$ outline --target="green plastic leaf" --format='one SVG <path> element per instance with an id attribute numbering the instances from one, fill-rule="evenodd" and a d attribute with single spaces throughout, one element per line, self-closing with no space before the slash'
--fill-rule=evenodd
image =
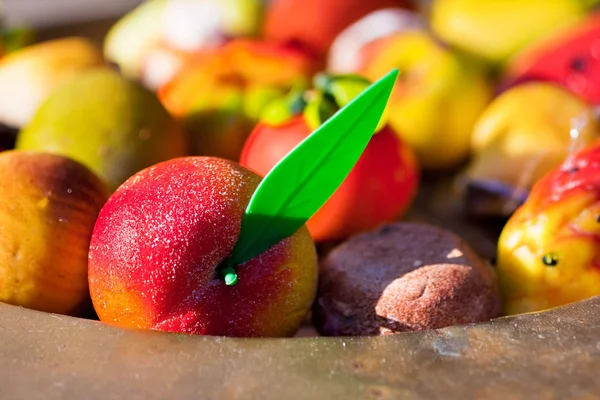
<path id="1" fill-rule="evenodd" d="M 331 196 L 342 183 L 362 154 L 374 132 L 386 106 L 398 74 L 398 70 L 394 70 L 369 87 L 312 133 L 277 163 L 261 182 L 252 196 L 242 221 L 240 235 L 230 257 L 224 264 L 229 267 L 241 264 L 258 255 L 285 238 L 295 233 Z"/>

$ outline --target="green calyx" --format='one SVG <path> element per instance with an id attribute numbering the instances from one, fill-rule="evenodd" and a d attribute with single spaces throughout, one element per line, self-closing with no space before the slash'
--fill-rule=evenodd
<path id="1" fill-rule="evenodd" d="M 18 27 L 10 29 L 0 32 L 0 39 L 1 45 L 3 52 L 7 54 L 18 50 L 27 46 L 33 42 L 35 38 L 34 32 L 29 29 Z"/>
<path id="2" fill-rule="evenodd" d="M 335 76 L 324 74 L 318 74 L 314 80 L 314 84 L 317 89 L 331 96 L 335 101 L 338 107 L 343 107 L 369 86 L 371 82 L 365 78 L 359 75 L 339 75 Z"/>
<path id="3" fill-rule="evenodd" d="M 302 112 L 306 106 L 306 102 L 304 98 L 304 91 L 296 89 L 293 90 L 285 96 L 269 102 L 264 109 L 261 115 L 261 121 L 274 126 L 282 125 L 294 117 L 302 113 Z"/>
<path id="4" fill-rule="evenodd" d="M 308 91 L 294 90 L 287 95 L 271 102 L 266 106 L 261 116 L 263 122 L 273 126 L 283 125 L 295 116 L 303 115 L 306 123 L 313 132 L 340 109 L 349 103 L 372 83 L 361 75 L 330 75 L 322 73 L 316 76 L 313 81 L 314 89 Z M 381 118 L 380 123 L 377 127 L 376 132 L 382 129 L 386 122 L 386 118 Z"/>
<path id="5" fill-rule="evenodd" d="M 318 128 L 321 124 L 334 115 L 339 108 L 336 102 L 331 97 L 329 94 L 319 91 L 315 91 L 303 111 L 304 118 L 311 131 L 313 131 Z"/>
<path id="6" fill-rule="evenodd" d="M 336 75 L 318 74 L 314 80 L 314 84 L 317 94 L 312 97 L 307 103 L 304 113 L 305 120 L 312 131 L 315 130 L 332 116 L 341 108 L 349 103 L 369 86 L 371 82 L 362 76 L 353 74 L 343 75 Z M 377 132 L 382 129 L 385 124 L 385 120 L 383 117 L 374 132 Z"/>

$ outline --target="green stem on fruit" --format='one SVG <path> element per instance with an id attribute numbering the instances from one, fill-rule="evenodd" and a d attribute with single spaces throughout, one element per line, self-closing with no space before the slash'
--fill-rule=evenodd
<path id="1" fill-rule="evenodd" d="M 304 89 L 292 89 L 287 95 L 281 98 L 273 100 L 266 105 L 263 110 L 260 117 L 261 121 L 273 126 L 277 126 L 287 123 L 292 118 L 302 113 L 306 105 L 306 102 L 304 98 Z"/>
<path id="2" fill-rule="evenodd" d="M 307 105 L 304 113 L 305 119 L 311 130 L 315 130 L 322 124 L 335 114 L 338 110 L 346 105 L 362 92 L 370 85 L 370 81 L 364 77 L 356 74 L 332 75 L 322 73 L 315 76 L 313 82 L 314 86 L 317 90 L 317 95 L 310 99 Z M 375 131 L 378 132 L 386 125 L 386 117 L 382 116 Z"/>
<path id="3" fill-rule="evenodd" d="M 313 81 L 314 87 L 324 92 L 332 94 L 331 86 L 335 78 L 331 75 L 323 73 L 321 73 L 316 75 Z"/>
<path id="4" fill-rule="evenodd" d="M 232 286 L 236 284 L 238 280 L 237 274 L 234 268 L 230 266 L 227 266 L 222 269 L 221 270 L 221 274 L 223 275 L 224 281 L 227 286 Z"/>
<path id="5" fill-rule="evenodd" d="M 318 92 L 307 104 L 306 108 L 304 110 L 304 117 L 307 124 L 311 131 L 315 130 L 336 113 L 339 109 L 333 97 L 325 92 Z"/>
<path id="6" fill-rule="evenodd" d="M 13 28 L 4 31 L 0 33 L 0 40 L 2 44 L 4 52 L 7 53 L 13 52 L 22 48 L 28 45 L 34 41 L 34 34 L 31 30 L 23 28 Z"/>

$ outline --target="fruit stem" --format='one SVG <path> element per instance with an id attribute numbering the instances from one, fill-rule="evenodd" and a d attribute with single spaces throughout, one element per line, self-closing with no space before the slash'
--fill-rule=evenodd
<path id="1" fill-rule="evenodd" d="M 230 266 L 226 266 L 221 270 L 221 274 L 222 274 L 226 285 L 228 286 L 232 286 L 236 284 L 238 280 L 237 274 L 234 268 Z"/>
<path id="2" fill-rule="evenodd" d="M 314 87 L 326 93 L 332 94 L 331 84 L 332 86 L 334 79 L 334 77 L 328 74 L 322 73 L 315 75 L 314 82 Z"/>

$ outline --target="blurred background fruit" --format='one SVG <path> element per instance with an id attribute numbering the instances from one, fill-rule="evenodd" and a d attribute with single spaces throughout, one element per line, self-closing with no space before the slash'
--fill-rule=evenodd
<path id="1" fill-rule="evenodd" d="M 595 296 L 600 294 L 600 254 L 598 244 L 600 240 L 600 141 L 571 156 L 558 168 L 554 169 L 535 184 L 528 199 L 509 220 L 501 234 L 498 244 L 497 270 L 504 303 L 504 313 L 511 314 L 539 311 Z"/>
<path id="2" fill-rule="evenodd" d="M 515 56 L 508 64 L 504 73 L 502 85 L 504 88 L 528 81 L 549 81 L 557 83 L 589 102 L 595 104 L 600 104 L 600 12 L 596 12 L 574 25 L 546 39 L 526 48 Z"/>
<path id="3" fill-rule="evenodd" d="M 388 36 L 398 32 L 414 30 L 421 30 L 426 28 L 426 21 L 419 13 L 401 8 L 386 8 L 373 11 L 350 25 L 342 31 L 336 36 L 329 49 L 327 57 L 327 71 L 331 73 L 339 74 L 356 72 L 362 63 L 360 51 L 362 47 L 368 43 L 382 37 Z"/>
<path id="4" fill-rule="evenodd" d="M 462 183 L 475 189 L 474 197 L 467 199 L 469 213 L 473 214 L 508 217 L 518 207 L 533 185 L 537 181 L 550 170 L 561 164 L 567 155 L 595 141 L 599 137 L 600 128 L 591 107 L 581 99 L 555 84 L 542 82 L 533 82 L 517 86 L 505 92 L 494 100 L 479 117 L 473 131 L 472 141 L 473 157 L 463 176 Z M 492 207 L 481 198 L 481 189 L 486 189 L 490 196 L 496 196 L 503 200 Z"/>
<path id="5" fill-rule="evenodd" d="M 352 23 L 371 12 L 382 8 L 407 7 L 411 5 L 410 0 L 271 0 L 267 9 L 264 24 L 264 34 L 267 39 L 287 44 L 295 44 L 303 47 L 320 56 L 325 56 L 330 46 L 337 35 Z"/>
<path id="6" fill-rule="evenodd" d="M 485 72 L 479 65 L 442 45 L 433 37 L 423 31 L 405 31 L 378 39 L 367 44 L 361 50 L 361 64 L 357 72 L 372 80 L 378 79 L 394 68 L 400 69 L 400 75 L 388 104 L 387 112 L 389 124 L 416 153 L 423 168 L 430 170 L 440 170 L 453 168 L 466 160 L 469 155 L 472 128 L 475 122 L 492 97 L 492 89 Z"/>
<path id="7" fill-rule="evenodd" d="M 394 130 L 383 122 L 379 130 L 372 138 L 359 160 L 343 183 L 332 196 L 306 224 L 314 240 L 318 242 L 343 239 L 351 235 L 372 229 L 382 223 L 401 217 L 410 205 L 417 190 L 419 173 L 415 155 Z M 276 100 L 268 105 L 261 121 L 254 130 L 244 146 L 240 160 L 241 164 L 262 176 L 266 175 L 278 161 L 339 109 L 369 85 L 368 81 L 358 76 L 330 76 L 320 75 L 315 80 L 315 89 L 305 92 L 292 92 L 288 97 Z"/>
<path id="8" fill-rule="evenodd" d="M 487 0 L 434 0 L 431 7 L 431 23 L 433 31 L 444 41 L 494 64 L 505 62 L 508 58 L 527 46 L 544 37 L 578 22 L 598 0 Z"/>
<path id="9" fill-rule="evenodd" d="M 43 42 L 23 48 L 7 55 L 0 60 L 0 85 L 2 92 L 0 99 L 0 122 L 13 127 L 22 127 L 29 122 L 40 105 L 56 88 L 68 82 L 83 71 L 100 66 L 104 64 L 103 56 L 101 50 L 89 40 L 84 38 L 70 37 Z"/>
<path id="10" fill-rule="evenodd" d="M 108 69 L 99 69 L 83 73 L 52 93 L 39 109 L 32 120 L 17 136 L 17 148 L 44 151 L 68 156 L 84 164 L 106 181 L 112 191 L 137 171 L 161 161 L 187 154 L 186 139 L 182 131 L 152 92 Z"/>
<path id="11" fill-rule="evenodd" d="M 0 153 L 0 199 L 0 250 L 0 301 L 43 311 L 80 316 L 92 310 L 88 287 L 87 259 L 90 240 L 97 215 L 108 197 L 108 191 L 103 182 L 84 166 L 66 157 L 49 154 L 13 150 Z"/>
<path id="12" fill-rule="evenodd" d="M 50 3 L 36 0 L 4 0 L 0 12 L 3 25 L 10 28 L 17 27 L 24 27 L 35 28 L 36 32 L 46 36 L 46 31 L 51 31 L 57 28 L 63 31 L 64 27 L 72 32 L 76 31 L 80 33 L 80 25 L 90 26 L 95 24 L 99 21 L 109 23 L 104 25 L 103 34 L 117 18 L 130 11 L 146 0 L 88 0 L 84 3 L 78 0 L 54 0 Z"/>
<path id="13" fill-rule="evenodd" d="M 219 48 L 190 60 L 176 77 L 158 91 L 160 98 L 170 112 L 182 121 L 183 125 L 189 132 L 191 154 L 223 157 L 232 160 L 238 160 L 244 142 L 256 123 L 263 108 L 272 99 L 285 93 L 292 88 L 306 87 L 316 69 L 314 59 L 298 49 L 263 41 L 243 39 L 236 39 Z"/>
<path id="14" fill-rule="evenodd" d="M 30 45 L 35 41 L 35 33 L 30 29 L 19 27 L 14 27 L 12 28 L 3 28 L 0 32 L 0 58 L 8 54 Z"/>
<path id="15" fill-rule="evenodd" d="M 246 37 L 258 35 L 262 21 L 263 5 L 262 0 L 148 0 L 117 22 L 106 37 L 104 49 L 107 58 L 117 64 L 128 77 L 141 78 L 143 82 L 152 88 L 156 88 L 165 83 L 173 77 L 188 57 L 199 51 L 220 46 L 232 38 L 240 36 Z"/>

